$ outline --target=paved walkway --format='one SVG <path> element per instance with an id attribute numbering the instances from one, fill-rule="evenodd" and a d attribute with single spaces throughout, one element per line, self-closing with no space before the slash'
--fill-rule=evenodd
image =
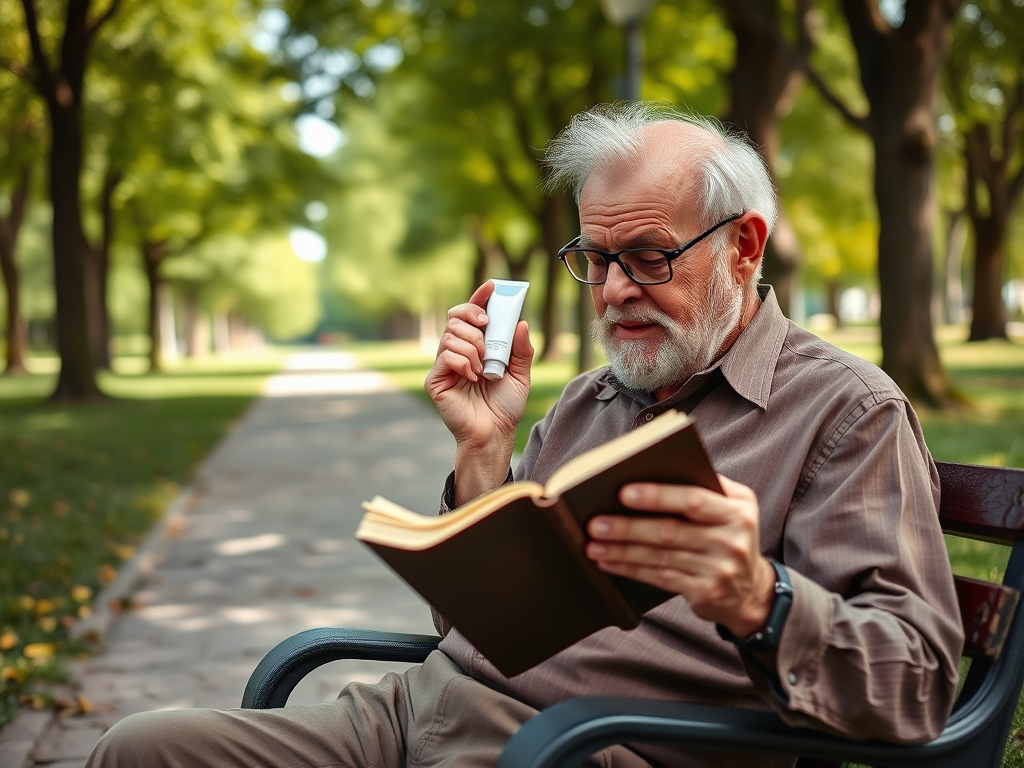
<path id="1" fill-rule="evenodd" d="M 93 713 L 48 722 L 26 761 L 10 768 L 47 764 L 51 768 L 80 768 L 95 742 L 112 723 L 133 712 L 178 707 L 237 707 L 249 675 L 263 654 L 288 635 L 316 626 L 347 626 L 423 632 L 433 631 L 427 606 L 352 537 L 361 514 L 360 502 L 378 493 L 419 512 L 432 512 L 453 456 L 453 441 L 428 403 L 394 389 L 380 374 L 355 370 L 345 354 L 309 352 L 291 358 L 288 370 L 271 378 L 260 397 L 200 468 L 193 487 L 180 498 L 159 539 L 155 564 L 131 593 L 135 606 L 112 622 L 103 651 L 80 667 L 81 693 L 95 705 Z M 336 662 L 307 677 L 290 701 L 306 703 L 333 699 L 346 679 L 376 680 L 390 667 L 372 662 Z"/>

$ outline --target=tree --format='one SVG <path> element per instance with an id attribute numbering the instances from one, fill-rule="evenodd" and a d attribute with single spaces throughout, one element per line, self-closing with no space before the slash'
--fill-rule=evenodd
<path id="1" fill-rule="evenodd" d="M 778 184 L 778 155 L 781 144 L 780 127 L 805 79 L 805 64 L 815 44 L 816 29 L 810 0 L 797 0 L 791 11 L 785 10 L 780 0 L 718 0 L 736 40 L 734 63 L 729 73 L 730 103 L 723 121 L 744 130 L 758 147 L 764 157 L 774 181 Z M 781 308 L 790 315 L 801 257 L 801 249 L 784 204 L 780 204 L 778 220 L 763 259 L 764 281 L 774 286 Z M 787 27 L 791 27 L 791 42 L 787 37 Z"/>
<path id="2" fill-rule="evenodd" d="M 68 0 L 65 7 L 63 31 L 59 38 L 50 40 L 43 31 L 55 26 L 52 19 L 41 25 L 34 0 L 21 0 L 30 57 L 28 61 L 5 61 L 4 66 L 24 78 L 34 86 L 45 103 L 49 130 L 48 167 L 49 193 L 53 209 L 53 250 L 55 291 L 57 299 L 57 340 L 61 369 L 51 400 L 60 401 L 80 401 L 100 398 L 90 340 L 87 286 L 90 280 L 85 253 L 80 190 L 83 154 L 82 107 L 85 94 L 85 76 L 91 47 L 99 30 L 118 10 L 121 0 L 112 0 L 99 15 L 92 16 L 92 0 Z M 46 51 L 50 43 L 59 53 L 54 62 L 54 51 Z"/>
<path id="3" fill-rule="evenodd" d="M 0 146 L 4 149 L 0 166 L 0 184 L 7 198 L 6 213 L 0 213 L 0 271 L 6 291 L 6 315 L 5 319 L 6 357 L 4 372 L 17 375 L 26 372 L 27 334 L 21 307 L 21 296 L 19 272 L 16 260 L 18 241 L 30 196 L 32 175 L 38 160 L 42 129 L 42 119 L 30 102 L 30 96 L 23 84 L 13 77 L 4 78 L 0 72 L 0 108 L 8 117 L 8 123 L 0 132 Z"/>
<path id="4" fill-rule="evenodd" d="M 1024 82 L 1024 6 L 990 0 L 964 6 L 957 19 L 947 68 L 946 91 L 955 111 L 965 169 L 964 178 L 965 211 L 970 222 L 974 256 L 972 306 L 969 341 L 1007 337 L 1002 291 L 1004 281 L 1005 251 L 1011 215 L 1024 189 Z"/>
<path id="5" fill-rule="evenodd" d="M 819 83 L 821 90 L 851 123 L 870 136 L 874 150 L 874 193 L 879 220 L 878 271 L 881 306 L 882 367 L 911 398 L 934 407 L 952 402 L 953 392 L 937 351 L 932 320 L 933 249 L 932 244 L 935 210 L 937 131 L 937 103 L 941 73 L 946 57 L 950 26 L 958 0 L 921 0 L 904 5 L 902 17 L 887 21 L 875 0 L 841 0 L 858 60 L 861 84 L 870 107 L 867 115 L 857 115 Z"/>

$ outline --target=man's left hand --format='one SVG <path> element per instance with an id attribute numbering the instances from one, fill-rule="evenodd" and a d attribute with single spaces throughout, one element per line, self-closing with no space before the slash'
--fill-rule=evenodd
<path id="1" fill-rule="evenodd" d="M 619 500 L 630 509 L 660 513 L 652 517 L 598 516 L 589 521 L 587 553 L 605 571 L 644 582 L 684 595 L 696 616 L 724 625 L 738 637 L 745 637 L 766 625 L 774 596 L 775 571 L 759 550 L 759 510 L 756 496 L 750 488 L 719 475 L 725 495 L 694 486 L 634 483 L 622 487 Z"/>

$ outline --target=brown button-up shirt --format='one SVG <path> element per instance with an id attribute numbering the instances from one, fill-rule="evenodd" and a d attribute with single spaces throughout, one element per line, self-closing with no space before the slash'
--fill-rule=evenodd
<path id="1" fill-rule="evenodd" d="M 635 630 L 605 628 L 514 679 L 505 678 L 453 629 L 439 647 L 471 675 L 538 708 L 578 695 L 606 694 L 762 708 L 769 704 L 793 725 L 817 725 L 852 737 L 918 742 L 935 737 L 946 722 L 955 693 L 963 639 L 949 563 L 938 520 L 938 478 L 915 415 L 903 394 L 878 367 L 829 345 L 785 319 L 771 291 L 762 289 L 762 306 L 726 354 L 664 402 L 625 388 L 604 368 L 576 377 L 532 434 L 514 476 L 543 482 L 568 460 L 635 427 L 673 406 L 691 413 L 717 471 L 754 489 L 759 501 L 761 552 L 786 565 L 794 587 L 793 603 L 774 659 L 765 667 L 718 637 L 713 624 L 695 616 L 681 596 L 648 612 Z M 636 749 L 666 764 L 786 765 L 792 760 L 718 755 L 693 756 L 637 745 Z"/>

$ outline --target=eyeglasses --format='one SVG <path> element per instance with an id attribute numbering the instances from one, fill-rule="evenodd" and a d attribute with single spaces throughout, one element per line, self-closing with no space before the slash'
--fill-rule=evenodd
<path id="1" fill-rule="evenodd" d="M 744 214 L 738 213 L 727 218 L 675 249 L 633 248 L 611 253 L 578 246 L 581 237 L 575 238 L 558 252 L 558 258 L 564 262 L 573 277 L 583 284 L 600 285 L 606 282 L 610 264 L 617 263 L 625 275 L 634 282 L 641 285 L 655 285 L 667 283 L 672 279 L 672 261 L 722 227 L 740 218 Z"/>

